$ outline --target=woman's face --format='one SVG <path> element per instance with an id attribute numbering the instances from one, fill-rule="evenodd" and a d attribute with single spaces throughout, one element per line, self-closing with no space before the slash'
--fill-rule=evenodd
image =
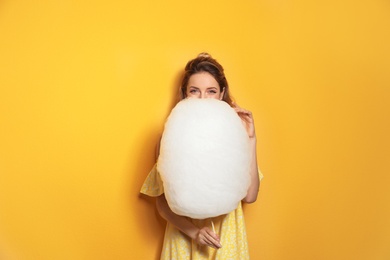
<path id="1" fill-rule="evenodd" d="M 201 98 L 212 98 L 222 100 L 224 92 L 224 89 L 221 93 L 220 88 L 220 87 L 218 83 L 210 73 L 206 72 L 201 72 L 193 75 L 189 78 L 188 84 L 186 90 L 186 96 L 188 97 Z"/>

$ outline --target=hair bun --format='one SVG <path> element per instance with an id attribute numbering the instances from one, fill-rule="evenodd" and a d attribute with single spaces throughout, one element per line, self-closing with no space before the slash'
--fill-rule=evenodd
<path id="1" fill-rule="evenodd" d="M 198 56 L 200 58 L 211 58 L 211 55 L 206 52 L 201 52 L 203 53 L 199 53 Z"/>

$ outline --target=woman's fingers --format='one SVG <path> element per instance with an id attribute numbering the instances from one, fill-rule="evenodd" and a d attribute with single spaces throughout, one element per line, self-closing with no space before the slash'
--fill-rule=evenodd
<path id="1" fill-rule="evenodd" d="M 222 247 L 221 243 L 220 245 L 219 237 L 212 231 L 207 227 L 203 227 L 199 232 L 197 242 L 201 244 L 209 246 L 217 249 Z"/>
<path id="2" fill-rule="evenodd" d="M 239 106 L 235 103 L 233 103 L 233 107 L 235 111 L 239 114 L 241 118 L 247 121 L 249 121 L 253 120 L 252 113 L 251 111 L 244 109 Z"/>
<path id="3" fill-rule="evenodd" d="M 248 135 L 250 138 L 255 137 L 254 121 L 253 116 L 251 111 L 244 109 L 240 107 L 235 103 L 233 103 L 233 107 L 234 109 L 240 117 L 247 131 Z"/>
<path id="4" fill-rule="evenodd" d="M 207 237 L 206 235 L 206 238 L 209 244 L 216 248 L 218 248 L 222 247 L 222 246 L 219 241 L 219 238 L 217 237 L 216 236 L 213 232 L 209 230 L 208 235 Z"/>

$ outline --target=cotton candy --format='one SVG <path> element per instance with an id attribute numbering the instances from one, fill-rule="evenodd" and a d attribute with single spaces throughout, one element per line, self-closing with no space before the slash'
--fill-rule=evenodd
<path id="1" fill-rule="evenodd" d="M 157 168 L 163 181 L 165 195 L 169 206 L 174 213 L 197 219 L 203 219 L 229 213 L 235 209 L 240 201 L 246 196 L 250 183 L 249 167 L 250 161 L 249 137 L 239 116 L 226 102 L 214 99 L 201 99 L 189 98 L 179 102 L 171 112 L 165 124 L 160 146 L 160 153 L 157 164 Z"/>

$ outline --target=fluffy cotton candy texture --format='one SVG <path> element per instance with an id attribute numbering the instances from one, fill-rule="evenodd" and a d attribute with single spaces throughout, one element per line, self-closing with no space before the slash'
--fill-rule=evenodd
<path id="1" fill-rule="evenodd" d="M 160 152 L 157 167 L 163 181 L 165 195 L 169 206 L 173 212 L 179 215 L 186 216 L 197 219 L 203 219 L 229 213 L 235 209 L 240 201 L 246 196 L 250 183 L 249 167 L 250 163 L 249 137 L 237 113 L 225 102 L 214 99 L 197 99 L 191 98 L 180 101 L 171 112 L 166 122 L 160 146 Z"/>

